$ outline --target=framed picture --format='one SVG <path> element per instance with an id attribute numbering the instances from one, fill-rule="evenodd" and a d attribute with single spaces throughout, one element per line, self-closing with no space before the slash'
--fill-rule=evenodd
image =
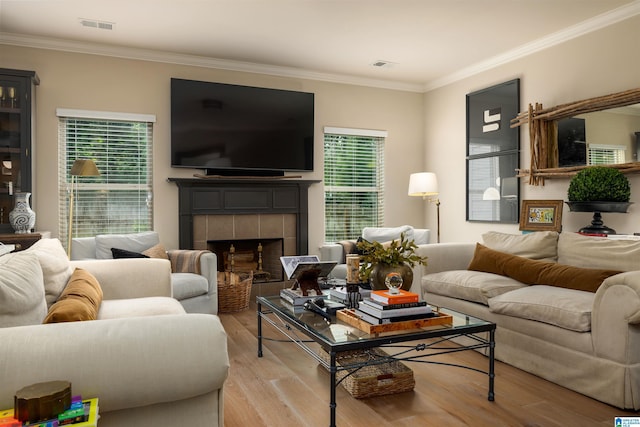
<path id="1" fill-rule="evenodd" d="M 563 200 L 523 200 L 522 205 L 520 219 L 520 230 L 531 231 L 555 231 L 560 232 L 562 228 L 562 218 Z"/>

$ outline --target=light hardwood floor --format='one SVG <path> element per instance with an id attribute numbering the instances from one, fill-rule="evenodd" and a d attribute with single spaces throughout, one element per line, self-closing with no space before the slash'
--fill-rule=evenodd
<path id="1" fill-rule="evenodd" d="M 337 389 L 337 424 L 342 427 L 351 426 L 472 426 L 476 427 L 519 426 L 529 427 L 546 426 L 561 427 L 614 426 L 614 416 L 640 416 L 639 412 L 626 412 L 586 397 L 500 362 L 496 362 L 495 402 L 487 401 L 488 381 L 486 375 L 464 369 L 417 363 L 410 363 L 416 382 L 414 391 L 366 399 L 354 399 L 341 385 Z M 264 356 L 257 358 L 257 325 L 255 304 L 251 303 L 250 308 L 238 313 L 219 315 L 228 335 L 228 346 L 231 365 L 230 374 L 225 386 L 225 427 L 294 426 L 327 426 L 329 422 L 329 375 L 317 362 L 292 343 L 277 341 L 265 341 L 263 346 Z M 440 357 L 484 369 L 487 365 L 487 358 L 471 350 Z M 264 323 L 263 334 L 274 339 L 282 339 L 278 332 Z"/>

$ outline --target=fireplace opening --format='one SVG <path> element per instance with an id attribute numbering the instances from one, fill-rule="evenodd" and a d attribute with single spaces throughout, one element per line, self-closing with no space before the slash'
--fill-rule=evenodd
<path id="1" fill-rule="evenodd" d="M 281 237 L 272 239 L 242 239 L 220 240 L 207 240 L 207 246 L 210 251 L 216 253 L 218 261 L 218 271 L 253 272 L 253 283 L 276 282 L 283 281 L 283 270 L 280 259 L 284 251 L 284 241 Z"/>

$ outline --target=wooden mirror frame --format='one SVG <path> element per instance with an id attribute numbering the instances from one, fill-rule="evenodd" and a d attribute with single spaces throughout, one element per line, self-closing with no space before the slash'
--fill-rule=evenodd
<path id="1" fill-rule="evenodd" d="M 569 177 L 589 166 L 581 166 L 549 168 L 550 161 L 557 155 L 557 150 L 551 150 L 552 142 L 557 139 L 557 120 L 581 114 L 640 103 L 640 88 L 637 88 L 621 92 L 560 105 L 549 108 L 543 108 L 542 104 L 529 105 L 528 111 L 521 112 L 512 120 L 510 127 L 515 128 L 529 122 L 530 146 L 531 150 L 530 161 L 530 169 L 518 169 L 518 177 L 529 177 L 529 185 L 544 185 L 545 178 L 552 178 Z M 609 166 L 619 169 L 624 173 L 640 173 L 640 162 L 628 162 Z"/>

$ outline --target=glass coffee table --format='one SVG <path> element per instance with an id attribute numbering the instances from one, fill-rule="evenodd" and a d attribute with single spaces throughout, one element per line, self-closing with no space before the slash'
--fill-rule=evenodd
<path id="1" fill-rule="evenodd" d="M 258 357 L 262 357 L 263 333 L 263 320 L 269 324 L 328 370 L 330 374 L 330 426 L 336 426 L 336 373 L 343 370 L 354 370 L 367 365 L 388 363 L 392 361 L 419 362 L 459 367 L 479 372 L 488 375 L 488 401 L 494 401 L 494 370 L 495 324 L 451 310 L 441 308 L 438 312 L 451 317 L 451 323 L 388 332 L 368 333 L 331 315 L 330 321 L 317 314 L 289 304 L 277 296 L 257 296 L 258 346 Z M 488 367 L 486 371 L 467 366 L 431 360 L 435 355 L 488 348 Z M 388 357 L 376 358 L 351 365 L 337 362 L 337 353 L 359 350 L 370 350 L 376 348 L 384 349 Z M 465 344 L 442 345 L 445 341 L 466 336 Z M 328 355 L 328 361 L 319 354 L 312 344 L 318 344 Z M 419 343 L 407 343 L 415 340 Z"/>

